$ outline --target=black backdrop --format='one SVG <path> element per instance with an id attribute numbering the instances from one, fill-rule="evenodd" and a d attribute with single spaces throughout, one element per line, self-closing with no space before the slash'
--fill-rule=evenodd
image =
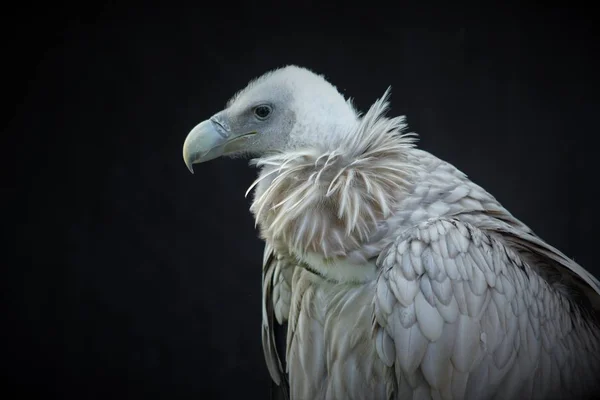
<path id="1" fill-rule="evenodd" d="M 363 111 L 392 84 L 392 115 L 406 114 L 411 130 L 421 134 L 420 146 L 455 164 L 545 238 L 598 276 L 600 272 L 596 259 L 598 180 L 594 166 L 597 161 L 598 44 L 589 9 L 475 9 L 454 4 L 444 8 L 398 4 L 393 8 L 310 7 L 303 1 L 287 9 L 269 2 L 201 5 L 193 7 L 126 7 L 114 5 L 23 9 L 5 16 L 5 97 L 10 99 L 8 134 L 3 135 L 3 193 L 15 201 L 4 208 L 9 250 L 15 248 L 17 257 L 6 261 L 4 304 L 2 375 L 9 381 L 2 389 L 47 398 L 266 398 L 270 384 L 260 345 L 260 265 L 263 252 L 243 193 L 256 174 L 244 160 L 219 159 L 196 167 L 196 176 L 188 173 L 180 153 L 186 133 L 197 123 L 221 109 L 228 98 L 252 78 L 272 68 L 294 63 L 324 74 Z"/>

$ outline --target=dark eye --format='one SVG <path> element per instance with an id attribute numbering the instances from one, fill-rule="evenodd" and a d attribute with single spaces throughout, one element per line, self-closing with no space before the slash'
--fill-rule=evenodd
<path id="1" fill-rule="evenodd" d="M 256 107 L 255 106 L 254 112 L 255 116 L 259 119 L 262 120 L 267 119 L 271 112 L 271 107 L 266 105 L 261 105 Z"/>

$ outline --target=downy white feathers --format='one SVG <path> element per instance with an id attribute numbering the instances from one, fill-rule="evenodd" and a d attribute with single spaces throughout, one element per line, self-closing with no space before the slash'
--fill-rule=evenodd
<path id="1" fill-rule="evenodd" d="M 406 127 L 403 116 L 389 119 L 384 116 L 388 108 L 389 88 L 382 98 L 375 103 L 352 131 L 347 134 L 338 149 L 330 151 L 313 148 L 309 148 L 279 153 L 254 160 L 255 165 L 262 168 L 261 174 L 248 190 L 247 194 L 257 185 L 264 184 L 264 189 L 257 191 L 251 207 L 264 239 L 293 250 L 299 257 L 308 253 L 315 253 L 325 258 L 343 257 L 369 239 L 379 222 L 388 218 L 410 185 L 411 175 L 417 167 L 405 161 L 406 151 L 414 146 L 414 136 L 401 132 Z"/>

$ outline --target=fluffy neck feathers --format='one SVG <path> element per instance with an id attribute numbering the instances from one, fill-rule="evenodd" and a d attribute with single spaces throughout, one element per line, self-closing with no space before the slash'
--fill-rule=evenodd
<path id="1" fill-rule="evenodd" d="M 386 220 L 394 211 L 399 200 L 411 185 L 411 177 L 418 167 L 408 163 L 406 154 L 414 145 L 414 136 L 401 133 L 405 126 L 403 117 L 386 119 L 388 90 L 355 125 L 352 131 L 343 136 L 338 150 L 329 150 L 312 146 L 267 156 L 251 161 L 262 169 L 258 178 L 247 191 L 256 186 L 255 196 L 251 208 L 263 238 L 277 248 L 295 255 L 305 261 L 317 255 L 327 262 L 346 257 L 348 253 L 366 244 L 377 228 L 377 223 Z M 325 137 L 327 132 L 319 132 Z"/>

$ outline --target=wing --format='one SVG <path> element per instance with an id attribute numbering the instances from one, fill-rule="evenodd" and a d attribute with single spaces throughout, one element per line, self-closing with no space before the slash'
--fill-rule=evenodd
<path id="1" fill-rule="evenodd" d="M 476 221 L 479 227 L 487 231 L 495 231 L 502 235 L 503 239 L 513 248 L 520 252 L 521 256 L 530 264 L 538 265 L 543 264 L 546 279 L 554 280 L 558 279 L 579 291 L 590 303 L 589 305 L 600 312 L 600 281 L 588 271 L 554 247 L 545 242 L 528 229 L 522 229 L 524 226 L 519 220 L 513 219 L 500 224 L 494 222 L 498 218 L 513 218 L 506 215 L 504 210 L 500 213 L 485 209 L 485 214 L 491 217 L 485 223 L 477 214 L 471 215 L 461 215 L 461 220 L 468 222 L 472 219 Z"/>
<path id="2" fill-rule="evenodd" d="M 413 391 L 418 398 L 477 399 L 548 398 L 555 394 L 560 398 L 572 398 L 597 385 L 594 378 L 600 371 L 600 331 L 597 325 L 563 293 L 544 279 L 510 247 L 500 234 L 481 230 L 470 224 L 454 219 L 438 219 L 421 224 L 400 237 L 379 257 L 378 262 L 382 270 L 376 284 L 374 332 L 377 352 L 386 365 L 394 369 L 396 380 L 396 397 L 411 398 Z"/>
<path id="3" fill-rule="evenodd" d="M 289 390 L 286 376 L 283 366 L 280 353 L 285 354 L 285 343 L 286 323 L 288 318 L 291 298 L 291 277 L 295 266 L 288 259 L 277 254 L 268 243 L 265 248 L 263 262 L 263 295 L 262 342 L 265 359 L 272 379 L 278 386 L 282 386 L 283 393 L 285 399 Z"/>

